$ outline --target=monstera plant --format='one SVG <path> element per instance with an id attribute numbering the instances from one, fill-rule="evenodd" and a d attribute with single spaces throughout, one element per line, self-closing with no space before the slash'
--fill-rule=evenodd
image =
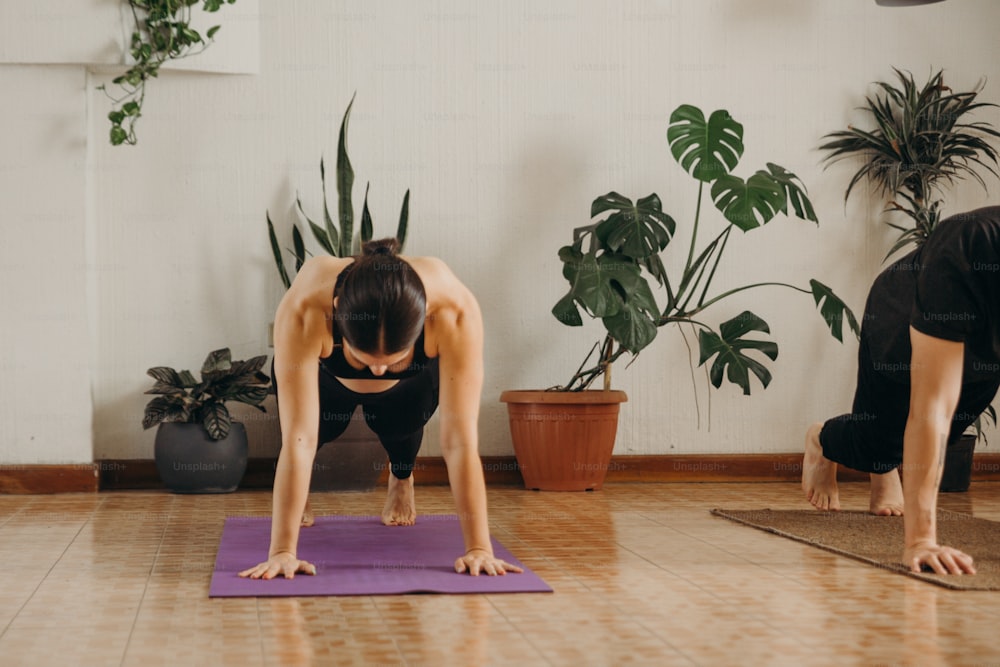
<path id="1" fill-rule="evenodd" d="M 623 355 L 637 355 L 653 341 L 662 326 L 677 325 L 697 331 L 700 365 L 710 364 L 708 374 L 712 385 L 718 389 L 725 378 L 750 395 L 752 373 L 766 389 L 772 378 L 764 359 L 776 360 L 779 345 L 763 335 L 771 333 L 768 323 L 753 311 L 742 310 L 715 328 L 701 319 L 703 311 L 736 301 L 740 293 L 772 285 L 811 295 L 832 335 L 842 342 L 844 321 L 857 336 L 859 328 L 854 314 L 830 288 L 813 278 L 807 288 L 781 282 L 758 282 L 714 293 L 711 289 L 716 272 L 734 236 L 755 231 L 782 214 L 819 224 L 803 184 L 795 174 L 772 162 L 745 178 L 733 173 L 744 151 L 743 126 L 723 109 L 707 116 L 695 106 L 681 105 L 671 114 L 666 138 L 675 161 L 698 182 L 697 204 L 684 265 L 667 268 L 660 256 L 674 237 L 678 226 L 655 193 L 634 201 L 614 191 L 594 199 L 591 209 L 592 224 L 574 229 L 573 243 L 558 250 L 570 288 L 551 311 L 565 325 L 580 326 L 583 322 L 581 312 L 601 320 L 607 332 L 602 342 L 596 343 L 568 383 L 553 389 L 579 392 L 603 375 L 605 388 L 609 388 L 611 364 Z M 706 193 L 725 224 L 706 244 L 698 245 L 706 231 L 701 217 Z M 662 308 L 658 302 L 649 278 L 661 292 Z"/>

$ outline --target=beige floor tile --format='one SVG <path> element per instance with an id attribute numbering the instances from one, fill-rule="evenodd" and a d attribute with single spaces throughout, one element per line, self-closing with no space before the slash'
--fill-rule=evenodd
<path id="1" fill-rule="evenodd" d="M 489 489 L 491 531 L 499 540 L 554 588 L 554 594 L 208 599 L 207 591 L 225 516 L 268 516 L 271 498 L 265 491 L 195 497 L 145 492 L 0 497 L 0 560 L 14 573 L 0 579 L 0 665 L 237 665 L 241 667 L 303 665 L 739 665 L 1000 664 L 1000 647 L 991 621 L 1000 613 L 1000 594 L 945 590 L 711 516 L 711 507 L 808 508 L 795 484 L 617 484 L 595 493 L 537 493 L 509 487 Z M 1000 483 L 976 483 L 968 494 L 943 494 L 940 507 L 1000 521 Z M 312 504 L 319 514 L 373 515 L 380 511 L 383 492 L 315 494 Z M 426 514 L 455 512 L 447 487 L 419 487 L 417 509 Z M 841 488 L 845 509 L 865 509 L 868 486 L 848 483 Z"/>

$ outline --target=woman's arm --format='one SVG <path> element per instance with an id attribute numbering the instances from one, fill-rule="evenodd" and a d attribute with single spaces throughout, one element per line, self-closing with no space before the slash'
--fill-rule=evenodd
<path id="1" fill-rule="evenodd" d="M 910 327 L 910 335 L 912 347 L 910 408 L 904 435 L 904 450 L 902 475 L 904 495 L 904 522 L 905 530 L 904 563 L 917 573 L 925 566 L 940 574 L 975 573 L 972 558 L 959 550 L 937 544 L 936 523 L 936 505 L 947 440 L 961 391 L 964 351 L 964 343 L 931 337 Z"/>
<path id="2" fill-rule="evenodd" d="M 481 312 L 474 296 L 452 276 L 447 289 L 456 306 L 433 314 L 440 361 L 440 383 L 439 414 L 441 429 L 441 447 L 448 471 L 449 481 L 456 504 L 466 551 L 455 563 L 456 571 L 478 575 L 481 571 L 491 575 L 522 571 L 517 567 L 494 557 L 489 533 L 485 482 L 478 450 L 478 416 L 483 383 L 483 326 Z"/>
<path id="3" fill-rule="evenodd" d="M 269 579 L 281 574 L 290 579 L 297 571 L 315 575 L 315 566 L 297 558 L 297 545 L 302 514 L 307 500 L 312 466 L 317 448 L 319 414 L 318 361 L 322 339 L 315 329 L 325 324 L 314 321 L 318 315 L 298 306 L 291 290 L 276 313 L 274 376 L 281 393 L 279 413 L 282 439 L 274 480 L 271 541 L 267 561 L 242 572 L 240 576 Z"/>

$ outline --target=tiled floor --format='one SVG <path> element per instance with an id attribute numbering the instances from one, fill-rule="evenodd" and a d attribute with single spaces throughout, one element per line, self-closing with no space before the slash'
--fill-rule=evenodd
<path id="1" fill-rule="evenodd" d="M 271 495 L 250 491 L 220 496 L 185 496 L 131 492 L 52 496 L 0 496 L 0 666 L 157 665 L 519 665 L 1000 665 L 997 619 L 1000 615 L 1000 593 L 949 591 L 708 515 L 711 507 L 805 508 L 794 484 L 618 484 L 594 493 L 538 493 L 507 487 L 489 489 L 493 534 L 555 589 L 555 594 L 254 599 L 208 599 L 207 592 L 223 520 L 226 515 L 267 515 Z M 942 495 L 942 507 L 1000 521 L 1000 483 L 977 483 L 968 493 Z M 382 493 L 317 494 L 312 501 L 319 514 L 375 514 L 381 507 Z M 418 509 L 424 513 L 454 513 L 447 487 L 418 487 Z M 842 485 L 845 509 L 866 508 L 866 484 Z"/>

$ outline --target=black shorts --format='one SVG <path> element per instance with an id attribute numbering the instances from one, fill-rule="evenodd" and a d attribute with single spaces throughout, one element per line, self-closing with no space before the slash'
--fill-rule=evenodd
<path id="1" fill-rule="evenodd" d="M 415 376 L 399 380 L 396 385 L 387 391 L 375 393 L 360 393 L 350 390 L 321 366 L 319 372 L 319 389 L 320 417 L 318 427 L 318 442 L 320 447 L 338 438 L 347 428 L 357 406 L 361 404 L 366 423 L 377 436 L 388 454 L 391 472 L 399 479 L 407 479 L 410 475 L 423 438 L 424 427 L 437 409 L 439 397 L 439 366 L 437 357 L 428 360 L 423 371 Z M 276 379 L 273 384 L 278 394 Z"/>

